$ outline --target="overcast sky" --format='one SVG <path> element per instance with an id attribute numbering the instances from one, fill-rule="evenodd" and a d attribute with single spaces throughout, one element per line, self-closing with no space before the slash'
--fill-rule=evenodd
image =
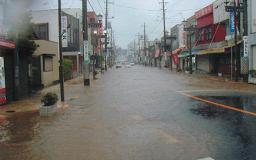
<path id="1" fill-rule="evenodd" d="M 115 3 L 109 5 L 110 16 L 115 18 L 110 20 L 114 29 L 117 45 L 123 48 L 127 48 L 128 43 L 136 39 L 136 35 L 139 33 L 143 34 L 143 25 L 145 21 L 146 27 L 147 35 L 151 41 L 156 38 L 160 38 L 163 33 L 162 16 L 162 4 L 159 3 L 163 0 L 108 0 Z M 181 22 L 185 18 L 187 18 L 193 15 L 195 11 L 206 6 L 215 0 L 166 0 L 166 24 L 168 32 L 172 26 Z M 89 0 L 91 4 L 88 4 L 90 10 L 94 9 L 96 12 L 104 14 L 105 6 L 105 0 Z M 81 0 L 62 0 L 63 5 L 67 7 L 81 7 Z M 43 1 L 51 3 L 53 7 L 57 5 L 57 0 L 41 0 Z"/>

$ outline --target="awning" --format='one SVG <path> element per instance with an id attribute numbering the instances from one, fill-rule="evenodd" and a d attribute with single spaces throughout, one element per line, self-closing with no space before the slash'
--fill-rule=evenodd
<path id="1" fill-rule="evenodd" d="M 185 51 L 181 52 L 178 56 L 179 58 L 183 58 L 189 56 L 189 52 L 188 51 Z"/>
<path id="2" fill-rule="evenodd" d="M 230 48 L 235 46 L 235 44 L 232 44 L 224 47 L 225 49 Z M 240 44 L 244 41 L 242 40 L 240 40 L 236 43 L 239 44 Z"/>
<path id="3" fill-rule="evenodd" d="M 179 55 L 179 58 L 184 58 L 189 56 L 190 54 L 188 50 L 186 50 L 182 51 Z M 199 50 L 192 50 L 192 56 L 195 55 L 196 55 L 201 51 Z"/>
<path id="4" fill-rule="evenodd" d="M 211 48 L 204 50 L 198 52 L 197 55 L 201 55 L 214 54 L 220 54 L 225 52 L 225 48 L 223 47 L 221 48 Z"/>
<path id="5" fill-rule="evenodd" d="M 0 40 L 0 47 L 8 48 L 11 49 L 15 49 L 16 46 L 14 42 L 9 41 L 1 39 Z"/>

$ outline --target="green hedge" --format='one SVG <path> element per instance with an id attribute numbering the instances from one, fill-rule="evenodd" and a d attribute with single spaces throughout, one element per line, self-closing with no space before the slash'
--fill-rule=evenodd
<path id="1" fill-rule="evenodd" d="M 63 64 L 64 76 L 64 80 L 68 80 L 72 79 L 72 67 L 73 65 L 72 60 L 66 59 L 64 59 Z"/>

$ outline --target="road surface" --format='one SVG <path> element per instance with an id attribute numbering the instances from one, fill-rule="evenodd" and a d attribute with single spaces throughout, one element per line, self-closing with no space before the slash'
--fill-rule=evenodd
<path id="1" fill-rule="evenodd" d="M 92 84 L 91 88 L 84 88 L 81 83 L 74 83 L 66 88 L 67 102 L 66 108 L 61 110 L 58 114 L 50 118 L 41 118 L 37 112 L 13 114 L 0 125 L 0 160 L 120 160 L 195 160 L 208 157 L 218 160 L 256 160 L 256 100 L 253 92 L 236 91 L 224 84 L 209 81 L 197 80 L 192 77 L 181 75 L 162 69 L 138 66 L 130 68 L 114 69 L 110 70 Z"/>

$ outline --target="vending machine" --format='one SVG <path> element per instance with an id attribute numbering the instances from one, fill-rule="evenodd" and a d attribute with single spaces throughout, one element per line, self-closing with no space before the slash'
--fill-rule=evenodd
<path id="1" fill-rule="evenodd" d="M 0 57 L 0 106 L 7 103 L 6 92 L 5 79 L 5 75 L 4 62 L 4 58 L 2 57 Z"/>

